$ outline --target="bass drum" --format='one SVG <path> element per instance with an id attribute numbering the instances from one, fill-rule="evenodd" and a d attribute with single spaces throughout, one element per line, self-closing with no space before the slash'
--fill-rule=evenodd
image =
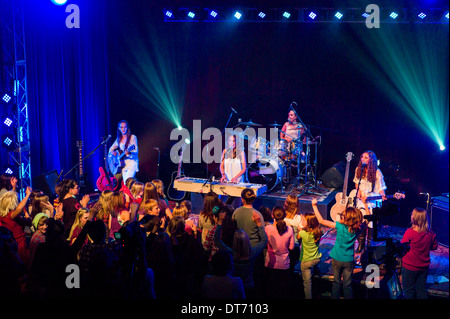
<path id="1" fill-rule="evenodd" d="M 248 179 L 249 183 L 267 185 L 268 192 L 272 191 L 281 181 L 284 173 L 284 166 L 278 160 L 270 158 L 265 159 L 259 159 L 257 162 L 249 164 L 248 173 Z"/>

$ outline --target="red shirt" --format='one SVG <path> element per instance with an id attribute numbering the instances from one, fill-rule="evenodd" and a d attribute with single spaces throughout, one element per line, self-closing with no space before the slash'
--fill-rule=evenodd
<path id="1" fill-rule="evenodd" d="M 436 250 L 438 245 L 436 240 L 436 236 L 434 232 L 430 231 L 426 232 L 418 232 L 409 227 L 406 231 L 400 243 L 409 243 L 410 249 L 402 259 L 402 263 L 403 267 L 409 270 L 414 271 L 419 271 L 424 270 L 428 268 L 430 264 L 430 250 Z"/>

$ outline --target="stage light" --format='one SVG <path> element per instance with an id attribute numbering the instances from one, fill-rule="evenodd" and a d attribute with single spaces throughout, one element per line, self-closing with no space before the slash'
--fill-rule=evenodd
<path id="1" fill-rule="evenodd" d="M 11 168 L 7 167 L 4 172 L 6 173 L 4 174 L 13 175 L 14 172 L 13 171 Z"/>
<path id="2" fill-rule="evenodd" d="M 422 12 L 417 16 L 423 20 L 427 15 L 424 13 Z"/>
<path id="3" fill-rule="evenodd" d="M 399 15 L 395 12 L 391 12 L 390 15 L 390 16 L 392 19 L 396 19 L 398 16 Z"/>
<path id="4" fill-rule="evenodd" d="M 181 125 L 178 125 L 177 129 L 180 131 L 183 129 Z"/>
<path id="5" fill-rule="evenodd" d="M 267 15 L 265 13 L 261 11 L 261 13 L 260 11 L 258 15 L 261 19 L 265 19 L 263 18 Z"/>
<path id="6" fill-rule="evenodd" d="M 444 145 L 440 145 L 440 150 L 443 151 L 446 149 Z"/>
<path id="7" fill-rule="evenodd" d="M 365 12 L 366 13 L 364 13 L 361 15 L 365 18 L 369 17 L 369 14 Z"/>
<path id="8" fill-rule="evenodd" d="M 10 94 L 6 93 L 5 92 L 2 96 L 2 101 L 7 104 L 9 104 L 12 100 L 12 96 Z"/>
<path id="9" fill-rule="evenodd" d="M 185 141 L 186 144 L 190 144 L 191 142 L 189 138 L 186 138 Z"/>
<path id="10" fill-rule="evenodd" d="M 10 134 L 6 134 L 8 135 L 3 135 L 1 139 L 2 141 L 2 146 L 5 148 L 10 149 L 13 145 L 13 136 Z"/>
<path id="11" fill-rule="evenodd" d="M 173 16 L 173 12 L 169 10 L 167 10 L 165 14 L 167 17 L 171 18 Z"/>
<path id="12" fill-rule="evenodd" d="M 54 4 L 58 5 L 62 5 L 66 4 L 67 0 L 51 0 Z"/>
<path id="13" fill-rule="evenodd" d="M 289 19 L 291 15 L 289 12 L 285 11 L 283 14 L 283 18 L 284 17 L 287 19 Z"/>
<path id="14" fill-rule="evenodd" d="M 309 16 L 313 21 L 317 16 L 317 14 L 313 13 L 315 12 L 310 12 Z"/>
<path id="15" fill-rule="evenodd" d="M 216 11 L 212 10 L 210 13 L 210 17 L 211 16 L 214 18 L 216 18 L 218 14 Z"/>
<path id="16" fill-rule="evenodd" d="M 335 15 L 336 18 L 340 20 L 343 16 L 343 14 L 338 11 Z"/>
<path id="17" fill-rule="evenodd" d="M 242 16 L 242 14 L 241 13 L 237 11 L 234 15 L 235 18 L 239 20 Z"/>
<path id="18" fill-rule="evenodd" d="M 447 12 L 445 16 L 448 20 L 449 18 L 449 12 Z"/>
<path id="19" fill-rule="evenodd" d="M 4 121 L 3 123 L 8 127 L 10 127 L 13 122 L 8 116 Z"/>
<path id="20" fill-rule="evenodd" d="M 193 19 L 195 17 L 195 13 L 191 11 L 187 14 L 189 18 Z"/>

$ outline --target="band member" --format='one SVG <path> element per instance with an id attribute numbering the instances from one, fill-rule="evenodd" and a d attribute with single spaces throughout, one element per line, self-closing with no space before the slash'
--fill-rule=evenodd
<path id="1" fill-rule="evenodd" d="M 227 142 L 227 148 L 223 151 L 221 159 L 220 170 L 222 176 L 220 180 L 222 182 L 227 182 L 239 183 L 244 182 L 245 178 L 246 166 L 246 159 L 244 151 L 240 147 L 238 148 L 236 144 L 236 135 L 229 135 Z"/>
<path id="2" fill-rule="evenodd" d="M 373 208 L 382 206 L 382 201 L 386 199 L 385 195 L 385 191 L 387 188 L 385 184 L 384 177 L 381 171 L 378 167 L 378 161 L 376 155 L 373 151 L 368 150 L 361 155 L 359 163 L 355 171 L 355 175 L 353 180 L 357 193 L 356 207 L 362 211 L 364 215 L 372 214 Z M 368 223 L 367 231 L 363 231 L 358 238 L 359 245 L 357 250 L 358 254 L 365 246 L 365 242 L 366 232 L 369 242 L 372 238 L 373 222 Z M 366 212 L 364 204 L 361 199 L 361 194 L 363 193 L 367 194 L 372 192 L 372 196 L 381 195 L 383 199 L 368 202 L 368 206 L 371 212 Z"/>
<path id="3" fill-rule="evenodd" d="M 121 173 L 115 175 L 118 181 L 122 179 L 124 184 L 128 178 L 133 178 L 139 170 L 138 146 L 137 137 L 131 134 L 131 130 L 129 124 L 124 119 L 118 123 L 117 138 L 109 149 L 109 153 L 115 156 L 117 155 L 119 150 L 125 153 L 124 161 L 125 165 L 122 169 Z M 133 144 L 134 150 L 128 151 L 128 150 Z"/>
<path id="4" fill-rule="evenodd" d="M 293 140 L 297 139 L 304 133 L 305 129 L 298 121 L 297 117 L 294 111 L 292 109 L 288 114 L 288 120 L 283 126 L 280 133 L 280 139 L 285 140 L 289 143 Z"/>

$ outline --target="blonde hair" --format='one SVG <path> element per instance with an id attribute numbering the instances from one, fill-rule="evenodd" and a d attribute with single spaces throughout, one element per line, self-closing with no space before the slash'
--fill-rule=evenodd
<path id="1" fill-rule="evenodd" d="M 412 226 L 417 232 L 428 232 L 429 230 L 429 220 L 427 211 L 424 209 L 416 207 L 417 208 L 414 208 L 411 214 L 411 218 Z"/>
<path id="2" fill-rule="evenodd" d="M 179 216 L 184 218 L 185 221 L 188 217 L 188 210 L 186 206 L 182 205 L 174 207 L 174 208 L 172 213 L 173 217 Z"/>
<path id="3" fill-rule="evenodd" d="M 0 198 L 0 217 L 5 217 L 10 213 L 8 212 L 14 211 L 17 207 L 19 202 L 18 201 L 18 197 L 16 192 L 14 191 L 6 191 Z"/>
<path id="4" fill-rule="evenodd" d="M 290 219 L 292 219 L 295 215 L 299 213 L 299 200 L 297 196 L 290 194 L 289 194 L 286 199 L 284 204 L 284 208 L 286 212 L 286 217 Z"/>
<path id="5" fill-rule="evenodd" d="M 141 215 L 145 215 L 147 214 L 154 209 L 154 207 L 158 206 L 159 205 L 157 201 L 153 199 L 149 199 L 145 202 L 142 202 L 142 203 L 139 208 L 139 212 L 137 212 Z"/>
<path id="6" fill-rule="evenodd" d="M 77 211 L 76 216 L 74 222 L 72 226 L 67 240 L 71 240 L 73 233 L 77 227 L 81 227 L 81 218 L 82 218 L 84 214 L 88 213 L 91 211 L 87 208 L 81 208 Z"/>
<path id="7" fill-rule="evenodd" d="M 145 185 L 141 182 L 140 182 L 137 181 L 132 184 L 130 191 L 134 199 L 135 197 L 135 200 L 137 196 L 142 192 L 143 192 L 144 186 Z"/>

